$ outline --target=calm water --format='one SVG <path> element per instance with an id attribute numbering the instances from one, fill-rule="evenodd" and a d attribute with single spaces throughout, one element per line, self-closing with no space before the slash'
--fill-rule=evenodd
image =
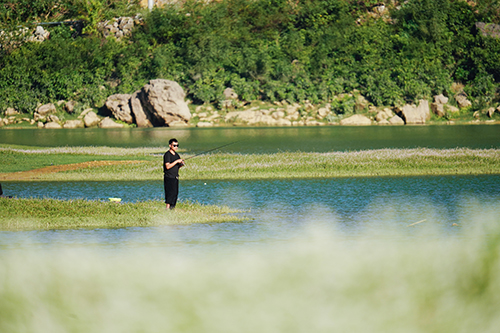
<path id="1" fill-rule="evenodd" d="M 328 179 L 322 180 L 230 181 L 181 181 L 180 199 L 209 204 L 225 205 L 247 211 L 245 215 L 252 219 L 251 222 L 144 228 L 10 232 L 0 232 L 0 249 L 55 248 L 61 246 L 103 248 L 115 250 L 142 248 L 165 248 L 170 251 L 184 253 L 191 250 L 204 249 L 218 249 L 230 246 L 240 247 L 285 242 L 300 236 L 311 226 L 317 226 L 338 232 L 346 239 L 352 239 L 364 234 L 378 235 L 382 238 L 393 237 L 395 232 L 411 233 L 425 225 L 436 227 L 441 238 L 456 235 L 460 227 L 453 226 L 453 222 L 464 226 L 486 214 L 500 223 L 500 176 L 447 176 L 443 177 L 399 177 Z M 5 194 L 21 197 L 82 198 L 105 201 L 108 197 L 120 197 L 127 202 L 153 199 L 162 201 L 163 191 L 161 181 L 143 182 L 7 182 L 3 184 Z M 426 220 L 414 228 L 408 228 L 408 224 Z"/>
<path id="2" fill-rule="evenodd" d="M 500 125 L 457 125 L 453 126 L 384 126 L 351 127 L 343 126 L 313 127 L 259 128 L 206 128 L 172 129 L 168 128 L 134 129 L 74 129 L 70 130 L 10 129 L 0 129 L 0 143 L 43 146 L 59 146 L 63 143 L 68 146 L 108 146 L 131 147 L 167 147 L 169 138 L 176 137 L 180 142 L 182 148 L 194 153 L 236 141 L 236 144 L 226 147 L 223 151 L 247 153 L 269 153 L 281 151 L 310 151 L 319 152 L 389 148 L 413 148 L 417 147 L 442 148 L 466 147 L 473 148 L 500 148 Z"/>

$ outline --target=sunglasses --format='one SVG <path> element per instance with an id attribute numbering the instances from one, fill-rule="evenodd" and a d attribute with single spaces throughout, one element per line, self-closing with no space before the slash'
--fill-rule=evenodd
<path id="1" fill-rule="evenodd" d="M 176 144 L 171 145 L 174 147 L 178 147 L 180 145 Z"/>

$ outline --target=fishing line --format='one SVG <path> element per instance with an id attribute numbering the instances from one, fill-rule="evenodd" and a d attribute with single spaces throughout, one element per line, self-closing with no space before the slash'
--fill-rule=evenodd
<path id="1" fill-rule="evenodd" d="M 239 140 L 237 141 L 220 146 L 206 151 L 204 151 L 195 155 L 186 158 L 183 160 L 186 160 L 202 155 L 212 151 L 220 149 L 225 147 L 236 143 L 241 141 L 243 140 Z"/>

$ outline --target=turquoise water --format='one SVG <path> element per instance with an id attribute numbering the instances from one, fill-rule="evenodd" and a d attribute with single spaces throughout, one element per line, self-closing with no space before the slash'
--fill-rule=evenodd
<path id="1" fill-rule="evenodd" d="M 228 246 L 242 247 L 285 242 L 300 236 L 310 227 L 319 227 L 340 233 L 345 239 L 354 239 L 368 233 L 382 238 L 412 234 L 416 230 L 430 226 L 436 230 L 439 237 L 455 237 L 460 229 L 486 212 L 500 221 L 500 176 L 487 176 L 403 177 L 324 179 L 241 181 L 181 181 L 180 200 L 196 201 L 205 204 L 225 205 L 245 211 L 244 215 L 250 218 L 250 222 L 138 228 L 7 232 L 0 232 L 0 249 L 56 249 L 61 246 L 101 248 L 119 250 L 154 247 L 182 253 L 191 251 L 220 249 Z M 63 199 L 82 198 L 93 200 L 105 200 L 109 197 L 120 197 L 126 202 L 145 200 L 162 200 L 163 194 L 162 183 L 158 181 L 141 182 L 7 182 L 3 184 L 5 193 L 19 197 L 47 197 Z M 407 226 L 418 221 L 425 221 L 411 228 Z"/>
<path id="2" fill-rule="evenodd" d="M 393 148 L 413 148 L 417 147 L 442 148 L 466 147 L 473 148 L 500 148 L 500 125 L 469 125 L 439 126 L 378 126 L 356 127 L 338 126 L 320 127 L 252 128 L 200 128 L 178 129 L 162 128 L 140 129 L 74 129 L 70 130 L 10 129 L 0 129 L 0 144 L 11 144 L 45 146 L 105 146 L 128 147 L 166 147 L 170 138 L 175 137 L 180 141 L 181 147 L 191 153 L 195 153 L 233 142 L 236 144 L 224 148 L 224 151 L 246 153 L 270 153 L 282 151 L 310 151 L 317 152 Z"/>

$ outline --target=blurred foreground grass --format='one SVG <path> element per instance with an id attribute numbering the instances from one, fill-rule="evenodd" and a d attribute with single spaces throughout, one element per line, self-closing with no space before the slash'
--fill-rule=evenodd
<path id="1" fill-rule="evenodd" d="M 241 221 L 242 218 L 234 215 L 237 211 L 224 207 L 187 202 L 179 202 L 174 210 L 165 211 L 165 203 L 158 201 L 147 201 L 132 203 L 119 203 L 98 201 L 78 200 L 34 199 L 12 199 L 0 198 L 0 230 L 66 229 L 71 228 L 110 228 L 165 225 L 174 224 L 207 223 Z"/>
<path id="2" fill-rule="evenodd" d="M 190 180 L 233 179 L 278 179 L 383 176 L 443 175 L 500 174 L 500 149 L 470 149 L 466 148 L 448 149 L 419 149 L 387 149 L 360 151 L 323 153 L 287 152 L 271 154 L 225 154 L 221 153 L 211 154 L 188 160 L 186 166 L 180 170 L 181 179 Z M 31 180 L 64 181 L 76 181 L 93 180 L 97 181 L 120 180 L 155 180 L 162 179 L 162 148 L 131 148 L 85 147 L 37 148 L 29 147 L 10 147 L 0 146 L 0 181 Z M 63 170 L 32 170 L 38 168 L 75 163 L 85 163 L 92 161 L 123 161 L 123 164 L 103 165 L 90 165 L 86 164 Z M 181 154 L 185 159 L 190 155 Z"/>
<path id="3" fill-rule="evenodd" d="M 306 230 L 303 237 L 273 246 L 249 247 L 235 251 L 231 248 L 217 252 L 200 248 L 197 255 L 180 254 L 166 249 L 133 250 L 109 255 L 96 252 L 59 249 L 55 251 L 0 251 L 0 332 L 261 332 L 497 332 L 500 322 L 500 233 L 498 216 L 481 214 L 476 217 L 481 227 L 471 228 L 468 221 L 461 221 L 461 234 L 454 237 L 440 237 L 428 232 L 411 238 L 374 239 L 369 237 L 351 240 L 321 229 Z"/>

